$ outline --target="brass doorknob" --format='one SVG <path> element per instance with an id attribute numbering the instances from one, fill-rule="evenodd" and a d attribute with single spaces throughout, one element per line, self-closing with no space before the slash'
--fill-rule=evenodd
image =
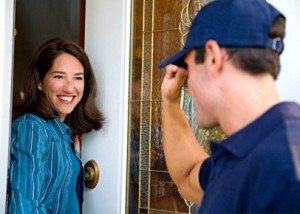
<path id="1" fill-rule="evenodd" d="M 84 169 L 84 178 L 86 187 L 90 188 L 91 189 L 95 188 L 98 183 L 100 174 L 100 171 L 97 162 L 94 160 L 90 160 L 85 164 Z"/>

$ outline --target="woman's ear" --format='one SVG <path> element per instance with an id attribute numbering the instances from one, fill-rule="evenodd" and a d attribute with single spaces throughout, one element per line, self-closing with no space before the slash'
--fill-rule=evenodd
<path id="1" fill-rule="evenodd" d="M 43 83 L 39 82 L 37 88 L 38 86 L 38 90 L 42 91 L 42 84 Z"/>

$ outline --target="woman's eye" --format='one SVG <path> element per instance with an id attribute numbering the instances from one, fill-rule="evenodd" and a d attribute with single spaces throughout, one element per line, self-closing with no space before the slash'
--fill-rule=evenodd
<path id="1" fill-rule="evenodd" d="M 53 78 L 56 79 L 62 79 L 64 77 L 61 75 L 54 75 Z"/>
<path id="2" fill-rule="evenodd" d="M 77 80 L 83 80 L 84 79 L 83 76 L 79 76 L 74 78 Z"/>

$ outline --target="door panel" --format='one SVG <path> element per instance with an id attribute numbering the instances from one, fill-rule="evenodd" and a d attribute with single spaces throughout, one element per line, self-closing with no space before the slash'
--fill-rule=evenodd
<path id="1" fill-rule="evenodd" d="M 125 182 L 126 178 L 127 138 L 128 92 L 129 51 L 130 7 L 130 1 L 122 0 L 108 1 L 90 0 L 86 2 L 86 14 L 85 49 L 90 58 L 94 70 L 98 85 L 98 103 L 105 117 L 105 123 L 103 127 L 100 131 L 91 133 L 83 136 L 82 155 L 83 164 L 91 159 L 95 160 L 98 164 L 100 168 L 100 177 L 98 185 L 93 190 L 85 189 L 83 211 L 88 214 L 97 213 L 105 213 L 109 214 L 124 213 L 125 209 Z"/>
<path id="2" fill-rule="evenodd" d="M 132 34 L 131 41 L 132 43 L 131 68 L 130 114 L 130 129 L 129 133 L 130 151 L 129 177 L 128 186 L 129 184 L 127 213 L 189 213 L 189 208 L 177 189 L 170 176 L 167 169 L 164 157 L 162 143 L 162 118 L 161 114 L 162 110 L 160 88 L 164 75 L 163 70 L 158 70 L 157 65 L 161 61 L 181 48 L 189 27 L 190 19 L 205 1 L 196 1 L 182 0 L 174 2 L 173 0 L 155 1 L 150 1 L 146 0 L 142 1 L 136 0 L 133 5 Z M 197 206 L 193 206 L 190 211 L 195 210 Z M 194 112 L 189 112 L 192 119 Z"/>

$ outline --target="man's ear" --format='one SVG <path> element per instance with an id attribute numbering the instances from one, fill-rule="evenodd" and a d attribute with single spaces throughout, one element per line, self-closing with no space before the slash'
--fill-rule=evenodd
<path id="1" fill-rule="evenodd" d="M 205 47 L 205 51 L 206 55 L 205 60 L 211 71 L 214 71 L 213 74 L 216 75 L 217 73 L 214 74 L 214 72 L 219 72 L 222 70 L 223 64 L 223 60 L 224 60 L 223 56 L 223 52 L 221 48 L 215 40 L 210 40 L 206 43 Z"/>

